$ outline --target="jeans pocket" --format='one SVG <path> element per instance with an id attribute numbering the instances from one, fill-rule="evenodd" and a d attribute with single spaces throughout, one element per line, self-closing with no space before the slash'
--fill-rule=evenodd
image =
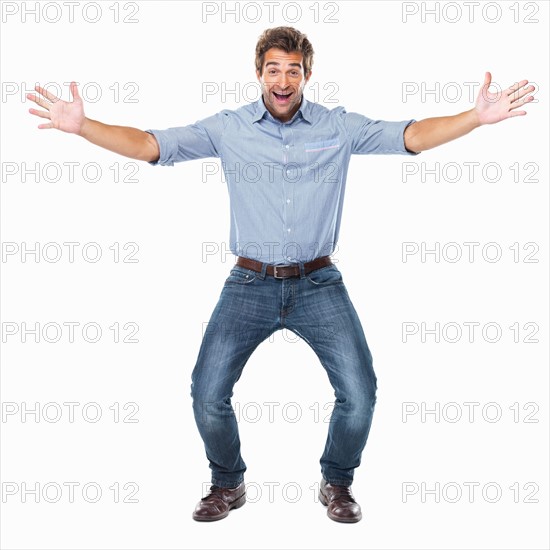
<path id="1" fill-rule="evenodd" d="M 335 265 L 330 265 L 315 270 L 306 275 L 306 279 L 311 283 L 317 286 L 327 286 L 335 284 L 343 283 L 343 279 L 341 273 Z"/>
<path id="2" fill-rule="evenodd" d="M 240 266 L 234 266 L 231 270 L 229 275 L 224 283 L 225 285 L 234 284 L 244 285 L 252 283 L 257 277 L 257 272 L 244 268 Z"/>

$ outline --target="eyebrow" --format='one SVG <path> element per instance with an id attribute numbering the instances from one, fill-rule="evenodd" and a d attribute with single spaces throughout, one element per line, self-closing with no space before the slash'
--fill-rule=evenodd
<path id="1" fill-rule="evenodd" d="M 279 62 L 271 61 L 266 63 L 265 67 L 267 67 L 270 65 L 280 66 L 280 64 Z M 289 63 L 289 66 L 293 67 L 297 67 L 302 68 L 302 64 L 300 63 Z"/>

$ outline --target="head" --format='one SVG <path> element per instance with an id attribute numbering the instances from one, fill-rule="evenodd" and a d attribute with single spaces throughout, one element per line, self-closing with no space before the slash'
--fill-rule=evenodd
<path id="1" fill-rule="evenodd" d="M 262 96 L 266 107 L 272 116 L 284 122 L 289 121 L 299 108 L 302 98 L 303 90 L 311 75 L 314 51 L 306 35 L 291 27 L 278 27 L 265 30 L 257 42 L 255 60 L 256 74 L 262 88 Z"/>

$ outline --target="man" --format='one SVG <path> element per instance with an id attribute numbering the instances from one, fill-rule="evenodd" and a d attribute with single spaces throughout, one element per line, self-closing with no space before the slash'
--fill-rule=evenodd
<path id="1" fill-rule="evenodd" d="M 230 246 L 237 259 L 226 281 L 203 338 L 192 378 L 191 390 L 195 418 L 212 472 L 211 492 L 198 503 L 192 517 L 199 521 L 217 521 L 245 503 L 244 462 L 241 456 L 238 428 L 231 402 L 234 386 L 254 349 L 274 332 L 286 327 L 304 339 L 317 354 L 333 386 L 336 398 L 325 448 L 320 461 L 322 477 L 319 497 L 331 519 L 349 524 L 361 520 L 361 509 L 351 492 L 354 470 L 358 467 L 370 428 L 376 397 L 376 382 L 370 350 L 339 270 L 329 260 L 338 239 L 348 164 L 352 154 L 416 154 L 462 136 L 477 127 L 527 113 L 517 108 L 534 99 L 525 79 L 498 95 L 488 91 L 492 76 L 487 72 L 474 108 L 454 116 L 392 122 L 373 120 L 339 107 L 332 110 L 306 100 L 302 92 L 312 73 L 313 49 L 306 36 L 290 26 L 265 30 L 256 46 L 256 74 L 262 88 L 262 99 L 235 110 L 225 110 L 189 126 L 158 131 L 108 125 L 86 118 L 76 84 L 71 82 L 72 102 L 64 102 L 38 86 L 42 99 L 30 93 L 26 96 L 47 111 L 30 109 L 31 113 L 50 120 L 38 128 L 54 128 L 82 136 L 90 142 L 130 158 L 161 165 L 201 158 L 220 157 L 228 184 L 231 212 Z"/>

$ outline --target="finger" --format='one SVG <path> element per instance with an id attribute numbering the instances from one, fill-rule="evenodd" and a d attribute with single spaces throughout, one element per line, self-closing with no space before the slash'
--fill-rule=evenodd
<path id="1" fill-rule="evenodd" d="M 27 94 L 27 98 L 39 105 L 47 110 L 49 110 L 50 103 L 45 102 L 42 98 L 40 98 L 34 94 Z"/>
<path id="2" fill-rule="evenodd" d="M 522 89 L 509 96 L 512 102 L 518 101 L 519 100 L 528 94 L 534 91 L 536 87 L 532 86 L 527 87 L 529 88 Z"/>
<path id="3" fill-rule="evenodd" d="M 529 102 L 533 101 L 534 100 L 534 96 L 527 96 L 529 97 L 525 98 L 518 100 L 518 101 L 511 104 L 510 109 L 511 110 L 524 105 Z"/>
<path id="4" fill-rule="evenodd" d="M 74 99 L 77 100 L 81 99 L 80 95 L 79 94 L 76 82 L 72 81 L 70 85 L 70 91 Z"/>
<path id="5" fill-rule="evenodd" d="M 29 111 L 30 113 L 38 116 L 44 118 L 50 119 L 50 117 L 49 113 L 45 111 L 41 111 L 34 109 L 30 108 Z"/>
<path id="6" fill-rule="evenodd" d="M 525 111 L 510 111 L 508 117 L 523 116 L 527 114 L 527 112 Z"/>
<path id="7" fill-rule="evenodd" d="M 528 82 L 528 80 L 523 80 L 520 82 L 515 83 L 508 88 L 509 92 L 508 95 L 512 95 L 513 94 L 520 88 L 524 87 Z"/>
<path id="8" fill-rule="evenodd" d="M 51 123 L 47 124 L 42 124 L 38 125 L 38 128 L 41 129 L 51 129 L 53 128 L 53 124 Z"/>
<path id="9" fill-rule="evenodd" d="M 39 86 L 35 86 L 35 90 L 39 91 L 39 93 L 46 97 L 46 98 L 52 102 L 60 100 L 59 99 L 59 98 L 53 94 L 49 92 L 43 88 Z"/>
<path id="10" fill-rule="evenodd" d="M 480 89 L 478 96 L 479 97 L 483 97 L 483 99 L 487 101 L 491 101 L 492 95 L 490 91 L 489 93 L 489 87 L 491 83 L 491 74 L 490 72 L 486 72 L 484 82 Z"/>

